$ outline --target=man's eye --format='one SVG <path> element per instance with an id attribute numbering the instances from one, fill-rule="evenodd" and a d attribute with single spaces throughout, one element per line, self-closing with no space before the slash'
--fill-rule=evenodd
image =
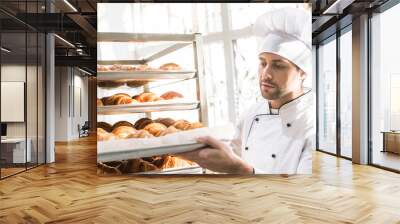
<path id="1" fill-rule="evenodd" d="M 278 68 L 285 68 L 286 66 L 282 64 L 273 64 L 273 67 Z"/>
<path id="2" fill-rule="evenodd" d="M 263 67 L 265 67 L 267 64 L 268 63 L 262 62 L 259 64 Z"/>

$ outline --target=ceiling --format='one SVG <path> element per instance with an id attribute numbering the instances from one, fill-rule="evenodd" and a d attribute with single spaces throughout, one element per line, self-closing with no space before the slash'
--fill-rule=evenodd
<path id="1" fill-rule="evenodd" d="M 65 40 L 74 45 L 74 47 L 59 38 L 55 38 L 56 65 L 70 65 L 83 67 L 89 71 L 95 73 L 97 56 L 96 55 L 97 2 L 127 2 L 129 1 L 106 0 L 47 0 L 47 6 L 45 0 L 0 0 L 0 24 L 2 32 L 2 45 L 15 49 L 14 55 L 34 52 L 35 45 L 29 42 L 32 37 L 28 37 L 28 48 L 25 53 L 25 40 L 24 36 L 26 31 L 53 32 Z M 391 0 L 311 0 L 313 17 L 312 20 L 313 44 L 317 44 L 351 23 L 353 18 L 363 13 L 374 10 Z M 131 2 L 160 2 L 155 0 L 137 1 L 130 1 Z M 293 2 L 307 2 L 307 0 L 301 1 L 293 0 Z M 282 1 L 268 1 L 266 2 L 283 2 Z M 251 1 L 252 2 L 260 2 L 259 0 Z"/>
<path id="2" fill-rule="evenodd" d="M 78 66 L 94 74 L 96 70 L 96 50 L 97 4 L 97 0 L 47 0 L 47 6 L 45 0 L 0 0 L 0 24 L 2 32 L 2 45 L 13 51 L 7 54 L 7 58 L 21 58 L 28 53 L 28 58 L 32 58 L 30 54 L 34 55 L 37 50 L 35 45 L 29 43 L 34 36 L 29 32 L 37 33 L 50 32 L 59 35 L 55 39 L 56 66 L 61 65 Z M 25 32 L 28 32 L 27 37 L 28 45 L 25 45 Z"/>
<path id="3" fill-rule="evenodd" d="M 357 17 L 363 13 L 374 12 L 385 3 L 389 2 L 389 0 L 312 0 L 313 9 L 312 10 L 313 15 L 312 18 L 312 30 L 313 44 L 317 44 L 326 39 L 334 34 L 339 30 L 351 24 L 354 17 Z"/>

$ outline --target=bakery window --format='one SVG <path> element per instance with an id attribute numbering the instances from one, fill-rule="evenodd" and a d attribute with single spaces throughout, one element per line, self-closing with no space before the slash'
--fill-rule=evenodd
<path id="1" fill-rule="evenodd" d="M 393 27 L 397 27 L 397 24 L 400 18 L 400 5 L 398 4 L 382 12 L 375 14 L 371 19 L 372 41 L 371 52 L 372 50 L 371 59 L 372 70 L 371 73 L 371 99 L 370 104 L 372 109 L 371 114 L 371 119 L 372 123 L 370 127 L 372 145 L 371 156 L 372 164 L 400 171 L 400 153 L 399 148 L 400 142 L 398 137 L 400 132 L 400 105 L 399 101 L 400 89 L 400 71 L 398 68 L 398 60 L 395 60 L 400 49 L 398 42 L 400 35 Z"/>

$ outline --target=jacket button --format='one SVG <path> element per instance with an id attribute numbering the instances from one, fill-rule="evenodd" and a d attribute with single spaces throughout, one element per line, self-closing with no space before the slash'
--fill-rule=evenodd
<path id="1" fill-rule="evenodd" d="M 255 117 L 255 121 L 258 122 L 259 120 L 258 116 L 256 119 Z"/>
<path id="2" fill-rule="evenodd" d="M 245 150 L 248 150 L 248 147 L 246 145 Z"/>
<path id="3" fill-rule="evenodd" d="M 286 124 L 287 127 L 291 127 L 291 124 L 289 123 Z"/>
<path id="4" fill-rule="evenodd" d="M 273 157 L 271 158 L 276 158 L 276 155 L 274 154 L 270 155 Z"/>

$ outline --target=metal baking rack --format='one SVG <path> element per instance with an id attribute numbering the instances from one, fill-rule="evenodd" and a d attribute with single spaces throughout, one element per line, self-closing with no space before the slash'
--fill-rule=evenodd
<path id="1" fill-rule="evenodd" d="M 206 93 L 202 48 L 203 42 L 201 34 L 169 34 L 135 33 L 123 33 L 99 32 L 97 35 L 97 42 L 128 42 L 135 43 L 158 42 L 171 42 L 173 44 L 145 58 L 137 60 L 101 60 L 97 62 L 100 65 L 111 65 L 115 64 L 128 65 L 135 65 L 146 64 L 157 59 L 183 48 L 192 45 L 193 49 L 194 69 L 187 71 L 166 71 L 160 70 L 138 71 L 101 71 L 97 72 L 97 80 L 106 81 L 114 81 L 119 80 L 124 81 L 145 80 L 149 81 L 170 80 L 177 80 L 171 83 L 192 79 L 196 80 L 196 102 L 171 103 L 153 104 L 138 104 L 107 106 L 99 107 L 97 111 L 98 115 L 137 113 L 145 113 L 147 117 L 151 118 L 151 112 L 184 110 L 197 110 L 199 115 L 199 121 L 208 126 L 208 119 Z M 149 92 L 150 89 L 148 84 L 143 84 L 144 92 Z M 179 173 L 184 172 L 186 168 L 171 169 Z M 173 172 L 164 172 L 167 173 L 175 173 Z"/>

